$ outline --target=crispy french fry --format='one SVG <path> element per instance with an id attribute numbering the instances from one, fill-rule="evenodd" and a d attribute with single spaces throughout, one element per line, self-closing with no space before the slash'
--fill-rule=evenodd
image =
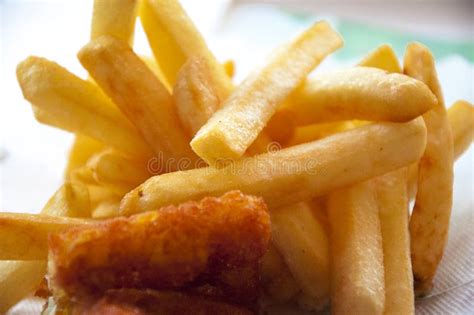
<path id="1" fill-rule="evenodd" d="M 186 158 L 194 162 L 197 158 L 189 147 L 188 138 L 180 125 L 171 96 L 163 85 L 125 42 L 113 38 L 109 36 L 103 36 L 92 41 L 80 50 L 78 56 L 82 64 L 89 72 L 94 79 L 135 125 L 157 156 L 163 156 L 164 160 Z"/>
<path id="2" fill-rule="evenodd" d="M 171 87 L 166 83 L 166 80 L 164 75 L 162 71 L 157 64 L 153 57 L 144 56 L 140 56 L 140 58 L 148 67 L 163 84 L 167 89 L 169 91 L 171 91 Z"/>
<path id="3" fill-rule="evenodd" d="M 280 207 L 326 194 L 333 189 L 373 177 L 401 167 L 419 159 L 424 150 L 426 138 L 426 130 L 421 118 L 408 123 L 381 123 L 364 126 L 314 142 L 285 149 L 279 151 L 242 159 L 220 169 L 210 167 L 165 174 L 153 177 L 126 195 L 121 204 L 121 214 L 128 214 L 156 209 L 162 206 L 189 200 L 196 200 L 204 196 L 214 196 L 237 188 L 247 193 L 264 197 L 270 208 Z"/>
<path id="4" fill-rule="evenodd" d="M 72 171 L 79 168 L 84 166 L 87 162 L 91 156 L 99 152 L 105 148 L 104 144 L 101 143 L 89 137 L 80 135 L 76 135 L 73 143 L 71 148 L 69 152 L 68 160 L 66 168 L 65 175 L 66 180 L 68 180 Z"/>
<path id="5" fill-rule="evenodd" d="M 409 214 L 408 205 L 407 184 L 408 168 L 405 167 L 400 169 L 386 174 L 375 179 L 380 218 L 380 223 L 383 243 L 385 286 L 385 309 L 384 314 L 414 314 L 414 304 L 413 277 L 410 253 L 410 237 L 408 227 Z"/>
<path id="6" fill-rule="evenodd" d="M 94 0 L 91 33 L 90 39 L 94 39 L 104 35 L 110 35 L 127 42 L 131 45 L 133 44 L 133 37 L 137 12 L 137 8 L 138 0 Z"/>
<path id="7" fill-rule="evenodd" d="M 363 59 L 359 64 L 360 66 L 371 67 L 381 69 L 386 71 L 390 73 L 402 73 L 402 69 L 399 62 L 397 57 L 394 51 L 390 45 L 385 44 L 380 46 Z"/>
<path id="8" fill-rule="evenodd" d="M 262 279 L 264 290 L 273 301 L 281 303 L 285 303 L 289 301 L 300 291 L 300 287 L 295 280 L 280 254 L 273 244 L 270 244 L 269 248 L 262 261 Z"/>
<path id="9" fill-rule="evenodd" d="M 437 267 L 443 255 L 448 232 L 452 203 L 453 169 L 453 140 L 440 86 L 437 77 L 433 56 L 427 48 L 417 43 L 410 43 L 407 48 L 404 59 L 404 72 L 414 78 L 426 83 L 436 96 L 438 101 L 435 107 L 423 115 L 427 130 L 427 144 L 426 149 L 419 163 L 418 178 L 418 189 L 413 212 L 410 221 L 411 253 L 415 283 L 416 294 L 427 294 L 431 289 Z"/>
<path id="10" fill-rule="evenodd" d="M 387 72 L 379 69 L 366 67 L 356 67 L 347 69 L 317 74 L 308 80 L 296 91 L 292 95 L 286 105 L 281 108 L 291 111 L 297 125 L 305 125 L 323 122 L 357 119 L 366 120 L 403 122 L 413 119 L 435 106 L 436 98 L 425 84 L 405 75 Z"/>
<path id="11" fill-rule="evenodd" d="M 91 209 L 95 209 L 99 204 L 105 201 L 117 199 L 117 194 L 112 191 L 108 188 L 104 186 L 94 185 L 87 185 L 88 189 L 90 198 L 91 205 Z"/>
<path id="12" fill-rule="evenodd" d="M 313 141 L 318 140 L 336 133 L 347 130 L 357 127 L 358 124 L 356 124 L 352 121 L 340 121 L 336 122 L 332 122 L 315 124 L 304 126 L 296 127 L 293 135 L 289 141 L 288 140 L 287 146 L 292 146 Z"/>
<path id="13" fill-rule="evenodd" d="M 298 203 L 290 206 L 272 210 L 271 214 L 273 243 L 281 254 L 295 279 L 302 289 L 306 296 L 310 298 L 312 308 L 316 310 L 321 310 L 326 306 L 329 301 L 329 288 L 330 284 L 329 277 L 329 250 L 328 237 L 324 227 L 313 214 L 311 208 L 305 203 Z"/>
<path id="14" fill-rule="evenodd" d="M 99 219 L 115 217 L 119 215 L 119 209 L 120 199 L 111 199 L 109 200 L 105 200 L 98 204 L 92 212 L 92 217 L 95 219 Z"/>
<path id="15" fill-rule="evenodd" d="M 74 227 L 90 223 L 92 220 L 44 215 L 35 215 L 20 213 L 0 213 L 0 260 L 46 260 L 48 253 L 48 235 Z"/>
<path id="16" fill-rule="evenodd" d="M 460 100 L 452 105 L 447 112 L 448 114 L 448 118 L 451 128 L 453 137 L 454 157 L 455 160 L 459 158 L 467 149 L 470 145 L 474 138 L 474 106 L 466 101 Z"/>
<path id="17" fill-rule="evenodd" d="M 327 204 L 328 215 L 331 229 L 330 242 L 332 259 L 331 288 L 331 314 L 382 314 L 384 310 L 385 293 L 384 288 L 384 275 L 382 241 L 376 195 L 374 182 L 370 180 L 329 193 Z"/>
<path id="18" fill-rule="evenodd" d="M 200 55 L 210 64 L 211 76 L 216 85 L 219 99 L 225 99 L 230 93 L 233 87 L 232 82 L 226 74 L 224 67 L 219 63 L 207 46 L 204 39 L 177 0 L 143 0 L 140 10 L 140 18 L 149 42 L 156 60 L 166 77 L 169 86 L 175 86 L 177 75 L 179 70 L 190 57 L 196 55 Z"/>
<path id="19" fill-rule="evenodd" d="M 44 256 L 42 261 L 0 261 L 0 313 L 4 313 L 23 298 L 34 291 L 44 278 L 46 271 L 46 261 Z M 89 197 L 88 192 L 84 190 L 84 187 L 76 184 L 70 184 L 66 183 L 52 196 L 42 210 L 41 215 L 58 216 L 84 216 L 90 213 Z M 0 241 L 1 246 L 0 255 L 17 253 L 19 252 L 23 255 L 30 253 L 30 248 L 36 246 L 36 242 L 43 236 L 33 234 L 36 232 L 26 229 L 15 232 L 11 231 L 13 235 L 6 236 L 4 233 L 8 233 L 9 227 L 4 228 L 3 223 L 0 229 L 1 238 Z M 9 247 L 8 251 L 4 252 L 4 246 Z M 29 231 L 31 239 L 35 242 L 30 242 L 28 235 Z M 44 248 L 43 254 L 48 250 Z M 20 227 L 16 227 L 10 226 L 14 229 Z M 15 216 L 13 213 L 8 216 Z M 24 240 L 18 243 L 17 240 Z"/>
<path id="20" fill-rule="evenodd" d="M 235 159 L 241 157 L 263 129 L 278 107 L 293 90 L 302 82 L 312 69 L 316 66 L 329 54 L 342 46 L 342 39 L 326 22 L 320 22 L 311 27 L 290 44 L 281 48 L 260 71 L 249 76 L 232 94 L 223 104 L 221 109 L 215 113 L 199 131 L 191 142 L 191 146 L 198 155 L 211 165 L 216 165 L 219 159 Z"/>
<path id="21" fill-rule="evenodd" d="M 151 176 L 151 175 L 147 168 L 147 161 L 133 160 L 122 155 L 118 152 L 112 149 L 106 149 L 101 152 L 96 154 L 89 159 L 87 166 L 91 169 L 94 179 L 99 183 L 128 183 L 133 185 L 137 185 L 143 182 Z"/>
<path id="22" fill-rule="evenodd" d="M 131 123 L 127 120 L 101 90 L 92 83 L 81 79 L 70 73 L 62 67 L 55 63 L 39 57 L 29 57 L 17 66 L 17 77 L 25 98 L 34 105 L 33 110 L 38 121 L 69 131 L 85 135 L 110 145 L 133 156 L 143 156 L 147 157 L 152 155 L 147 146 Z"/>

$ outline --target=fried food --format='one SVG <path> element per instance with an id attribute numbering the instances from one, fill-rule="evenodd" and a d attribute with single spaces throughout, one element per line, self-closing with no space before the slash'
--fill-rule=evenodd
<path id="1" fill-rule="evenodd" d="M 100 294 L 110 289 L 131 288 L 142 289 L 146 288 L 162 290 L 175 289 L 183 289 L 241 305 L 254 306 L 258 295 L 259 263 L 267 248 L 270 236 L 270 221 L 265 204 L 262 199 L 244 195 L 237 191 L 232 191 L 219 198 L 205 198 L 199 202 L 190 202 L 177 206 L 169 206 L 159 210 L 125 218 L 118 218 L 96 224 L 91 227 L 74 229 L 50 236 L 50 258 L 49 271 L 50 283 L 56 297 L 60 300 L 65 297 L 77 299 Z"/>
<path id="2" fill-rule="evenodd" d="M 394 51 L 390 45 L 385 44 L 380 46 L 365 57 L 359 64 L 360 66 L 378 68 L 386 71 L 390 73 L 402 73 L 402 69 L 399 62 L 397 57 Z"/>
<path id="3" fill-rule="evenodd" d="M 454 157 L 455 161 L 460 156 L 468 149 L 474 138 L 474 109 L 473 105 L 463 100 L 459 100 L 452 105 L 447 112 L 448 114 L 448 118 L 451 128 L 453 137 Z"/>
<path id="4" fill-rule="evenodd" d="M 120 212 L 125 215 L 152 210 L 170 204 L 177 204 L 189 200 L 197 200 L 205 196 L 218 196 L 231 189 L 239 189 L 246 193 L 262 196 L 270 208 L 277 208 L 323 195 L 335 189 L 388 172 L 418 160 L 424 151 L 426 136 L 426 130 L 422 121 L 418 119 L 408 123 L 380 123 L 364 126 L 313 142 L 249 158 L 242 159 L 220 169 L 209 167 L 165 174 L 153 177 L 126 195 L 122 201 Z"/>
<path id="5" fill-rule="evenodd" d="M 375 186 L 372 179 L 343 189 L 334 191 L 328 195 L 327 208 L 330 227 L 330 242 L 332 259 L 331 288 L 331 314 L 382 314 L 384 310 L 385 296 L 383 255 L 382 240 Z"/>
<path id="6" fill-rule="evenodd" d="M 191 142 L 191 146 L 196 153 L 210 165 L 216 165 L 219 159 L 236 159 L 242 156 L 263 129 L 271 117 L 286 98 L 325 57 L 343 45 L 342 38 L 325 22 L 319 22 L 309 28 L 289 44 L 282 47 L 267 63 L 261 70 L 256 72 L 251 75 L 233 91 L 232 95 L 227 98 L 219 111 L 215 113 L 199 131 Z"/>
<path id="7" fill-rule="evenodd" d="M 73 143 L 69 152 L 67 165 L 65 172 L 65 178 L 67 181 L 70 177 L 71 172 L 81 167 L 85 166 L 90 157 L 95 154 L 99 152 L 105 148 L 104 144 L 91 138 L 86 136 L 76 135 Z"/>
<path id="8" fill-rule="evenodd" d="M 410 220 L 411 254 L 416 292 L 420 295 L 426 294 L 431 290 L 433 280 L 439 263 L 443 255 L 448 233 L 452 202 L 453 178 L 453 141 L 443 97 L 435 69 L 434 58 L 429 50 L 424 46 L 418 43 L 412 43 L 407 48 L 404 59 L 404 72 L 409 75 L 427 84 L 437 98 L 437 105 L 423 116 L 427 129 L 427 144 L 426 149 L 419 163 L 418 178 L 418 188 L 413 212 Z"/>

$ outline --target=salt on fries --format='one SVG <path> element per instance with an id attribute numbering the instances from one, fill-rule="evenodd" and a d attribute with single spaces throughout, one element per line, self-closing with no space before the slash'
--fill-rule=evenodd
<path id="1" fill-rule="evenodd" d="M 193 202 L 205 197 L 222 195 L 234 189 L 263 198 L 270 210 L 272 242 L 268 244 L 268 234 L 238 231 L 247 243 L 252 239 L 262 241 L 258 251 L 249 250 L 247 258 L 254 263 L 261 261 L 261 271 L 255 265 L 236 275 L 251 284 L 240 292 L 254 298 L 252 275 L 260 273 L 265 294 L 271 303 L 294 303 L 307 310 L 323 310 L 329 303 L 333 313 L 394 314 L 414 314 L 414 281 L 419 294 L 428 292 L 443 252 L 448 230 L 452 188 L 452 163 L 471 145 L 474 129 L 474 110 L 472 104 L 459 100 L 446 112 L 432 56 L 426 47 L 415 43 L 408 46 L 402 69 L 392 48 L 387 45 L 380 46 L 352 68 L 307 76 L 327 56 L 342 46 L 342 38 L 325 22 L 316 23 L 291 42 L 278 49 L 264 66 L 236 86 L 232 81 L 234 61 L 220 63 L 177 0 L 95 0 L 90 41 L 79 53 L 78 58 L 93 80 L 83 80 L 52 61 L 31 56 L 17 66 L 17 77 L 24 96 L 31 103 L 36 120 L 76 134 L 69 156 L 64 183 L 38 215 L 0 213 L 0 314 L 37 289 L 47 273 L 54 278 L 53 294 L 58 303 L 65 286 L 62 271 L 52 267 L 59 256 L 50 258 L 48 272 L 48 236 L 62 242 L 55 250 L 72 250 L 70 236 L 94 236 L 113 243 L 106 230 L 98 227 L 132 226 L 141 233 L 140 226 L 155 226 L 148 218 L 168 213 L 175 226 L 196 226 L 180 217 L 194 207 L 213 210 L 225 200 L 238 222 L 242 219 L 235 211 L 255 215 L 251 208 L 267 218 L 262 200 L 235 192 L 199 203 Z M 191 228 L 179 234 L 179 241 L 192 246 L 191 251 L 199 253 L 203 244 L 214 244 L 213 236 L 197 244 L 202 234 L 223 217 L 210 210 L 209 222 L 194 217 L 203 226 L 199 233 Z M 135 22 L 138 14 L 153 52 L 153 58 L 137 55 L 133 49 Z M 105 298 L 146 295 L 166 304 L 177 296 L 138 290 L 124 291 L 107 292 Z M 179 244 L 173 243 L 176 254 L 169 256 L 164 272 L 185 272 L 173 261 L 180 255 Z M 216 231 L 219 243 L 238 234 L 220 226 Z M 222 296 L 212 296 L 219 301 L 212 305 L 214 311 L 230 308 Z M 115 247 L 153 250 L 145 241 Z M 115 221 L 103 221 L 108 218 L 166 208 L 161 210 Z M 236 279 L 235 270 L 228 274 L 211 274 L 231 283 Z M 121 250 L 118 256 L 139 263 L 129 251 Z M 66 291 L 74 297 L 76 284 L 68 282 Z M 408 204 L 415 197 L 415 208 L 410 219 Z M 93 242 L 90 247 L 102 254 L 100 244 Z M 72 255 L 64 254 L 60 261 L 66 265 Z M 244 222 L 263 231 L 266 225 Z M 232 246 L 224 248 L 231 251 L 240 244 L 233 239 Z M 93 267 L 95 257 L 85 256 Z M 164 238 L 163 248 L 167 248 L 168 234 Z M 167 163 L 185 159 L 185 164 Z M 67 275 L 78 276 L 74 268 Z M 102 269 L 110 268 L 104 259 Z M 122 261 L 114 261 L 119 270 Z"/>

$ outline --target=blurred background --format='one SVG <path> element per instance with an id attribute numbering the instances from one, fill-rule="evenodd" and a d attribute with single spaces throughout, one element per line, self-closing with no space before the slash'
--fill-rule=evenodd
<path id="1" fill-rule="evenodd" d="M 285 0 L 254 1 L 250 0 L 208 0 L 204 1 L 182 0 L 184 6 L 220 60 L 232 59 L 236 61 L 237 81 L 242 80 L 252 68 L 262 63 L 273 48 L 291 38 L 298 32 L 316 20 L 324 19 L 329 20 L 345 39 L 345 47 L 325 61 L 316 71 L 351 66 L 367 53 L 383 43 L 391 44 L 401 59 L 407 43 L 414 40 L 422 42 L 431 48 L 438 62 L 438 70 L 448 106 L 460 98 L 474 102 L 474 1 L 470 0 L 358 0 L 333 1 Z M 93 0 L 0 0 L 0 100 L 0 209 L 6 211 L 37 212 L 61 183 L 68 148 L 72 140 L 71 134 L 37 123 L 34 119 L 29 105 L 23 99 L 15 77 L 15 66 L 29 55 L 39 55 L 55 61 L 82 77 L 87 76 L 74 55 L 88 41 Z M 472 150 L 455 165 L 463 174 L 457 181 L 455 190 L 458 195 L 473 196 L 473 157 Z M 138 21 L 135 48 L 140 54 L 150 54 L 147 42 Z"/>

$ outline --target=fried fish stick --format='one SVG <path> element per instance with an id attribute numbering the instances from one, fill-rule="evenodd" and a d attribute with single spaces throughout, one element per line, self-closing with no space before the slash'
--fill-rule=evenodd
<path id="1" fill-rule="evenodd" d="M 101 151 L 105 148 L 104 144 L 89 137 L 80 135 L 76 135 L 73 143 L 69 152 L 67 164 L 65 172 L 65 176 L 66 180 L 68 180 L 72 171 L 79 168 L 84 166 L 87 162 L 91 156 Z"/>
<path id="2" fill-rule="evenodd" d="M 474 109 L 473 105 L 463 100 L 459 100 L 452 105 L 447 111 L 448 115 L 448 119 L 451 127 L 453 138 L 454 155 L 454 159 L 457 160 L 468 148 L 472 142 L 474 138 Z"/>
<path id="3" fill-rule="evenodd" d="M 110 145 L 133 156 L 143 156 L 147 157 L 152 155 L 146 144 L 142 139 L 134 127 L 123 115 L 101 90 L 92 83 L 81 79 L 55 63 L 39 57 L 29 57 L 17 66 L 17 77 L 25 99 L 32 103 L 35 114 L 38 121 L 72 132 L 85 135 Z"/>
<path id="4" fill-rule="evenodd" d="M 400 169 L 386 174 L 374 180 L 376 184 L 377 200 L 379 209 L 383 246 L 384 259 L 385 291 L 385 309 L 384 314 L 414 314 L 414 305 L 413 276 L 410 255 L 410 237 L 408 227 L 409 217 L 407 187 L 407 181 L 408 169 L 405 167 Z"/>
<path id="5" fill-rule="evenodd" d="M 308 80 L 296 91 L 292 95 L 287 105 L 281 108 L 292 112 L 297 125 L 305 125 L 323 122 L 357 119 L 364 120 L 401 122 L 410 120 L 419 116 L 435 106 L 437 99 L 424 83 L 402 74 L 388 72 L 379 69 L 366 67 L 355 67 L 347 69 L 317 74 Z"/>
<path id="6" fill-rule="evenodd" d="M 39 261 L 15 261 L 0 261 L 0 313 L 4 314 L 10 308 L 35 290 L 44 278 L 47 269 L 45 260 Z M 59 216 L 70 216 L 83 215 L 91 205 L 88 205 L 89 199 L 88 192 L 81 185 L 64 184 L 49 200 L 42 210 L 42 215 Z M 20 251 L 23 243 L 17 243 L 16 239 L 23 237 L 28 231 L 21 230 L 14 234 L 10 240 L 10 246 L 16 251 Z M 2 246 L 7 244 L 9 240 L 2 236 L 1 240 Z M 23 246 L 26 246 L 23 250 L 27 249 L 32 245 L 28 242 Z M 0 234 L 3 230 L 3 225 L 0 229 Z M 36 240 L 36 235 L 32 238 Z M 2 248 L 0 253 L 4 253 Z"/>
<path id="7" fill-rule="evenodd" d="M 171 96 L 163 85 L 125 42 L 113 38 L 109 36 L 103 36 L 92 41 L 80 50 L 78 57 L 82 64 L 89 72 L 94 79 L 124 113 L 135 125 L 157 156 L 162 155 L 165 161 L 172 159 L 187 158 L 194 162 L 197 158 L 189 146 L 189 137 L 184 133 L 177 116 Z"/>
<path id="8" fill-rule="evenodd" d="M 266 251 L 270 237 L 270 220 L 265 203 L 261 198 L 244 195 L 236 190 L 225 194 L 219 198 L 206 198 L 198 202 L 188 202 L 178 206 L 171 206 L 154 211 L 126 218 L 116 218 L 89 226 L 51 235 L 49 241 L 50 256 L 49 273 L 51 286 L 56 298 L 66 297 L 76 299 L 99 294 L 111 289 L 130 288 L 146 288 L 162 290 L 185 288 L 189 291 L 208 294 L 226 302 L 244 304 L 255 302 L 258 291 L 259 264 L 262 257 Z"/>
<path id="9" fill-rule="evenodd" d="M 271 214 L 273 243 L 282 255 L 292 274 L 295 278 L 305 294 L 311 301 L 312 307 L 317 310 L 322 310 L 329 301 L 329 287 L 330 283 L 329 278 L 329 249 L 328 238 L 325 230 L 323 226 L 313 214 L 311 208 L 305 203 L 299 203 L 290 206 L 272 210 Z"/>
<path id="10" fill-rule="evenodd" d="M 360 66 L 378 68 L 386 71 L 390 73 L 402 73 L 402 69 L 399 62 L 397 57 L 394 51 L 390 45 L 385 44 L 380 46 L 363 59 L 359 64 Z"/>
<path id="11" fill-rule="evenodd" d="M 175 86 L 177 75 L 179 70 L 190 57 L 197 55 L 202 56 L 210 66 L 212 80 L 216 83 L 218 99 L 224 100 L 229 95 L 233 88 L 233 84 L 227 75 L 223 66 L 217 61 L 215 57 L 209 49 L 204 39 L 177 0 L 144 0 L 141 5 L 139 14 L 144 29 L 156 60 L 165 75 L 169 86 Z"/>
<path id="12" fill-rule="evenodd" d="M 328 197 L 327 208 L 331 230 L 330 241 L 332 259 L 331 288 L 331 313 L 336 314 L 383 314 L 385 301 L 383 256 L 381 230 L 374 183 L 370 180 L 332 192 Z"/>
<path id="13" fill-rule="evenodd" d="M 453 176 L 453 141 L 448 119 L 440 86 L 438 81 L 433 57 L 430 51 L 424 46 L 418 43 L 410 43 L 407 48 L 404 59 L 404 72 L 414 78 L 426 83 L 436 96 L 438 101 L 436 106 L 425 114 L 423 116 L 428 132 L 426 149 L 419 163 L 418 188 L 414 208 L 410 222 L 411 250 L 415 287 L 417 294 L 427 294 L 431 289 L 437 267 L 443 255 L 448 233 L 452 202 Z"/>
<path id="14" fill-rule="evenodd" d="M 0 260 L 46 260 L 48 253 L 48 234 L 66 230 L 72 227 L 87 224 L 90 220 L 83 219 L 60 217 L 45 215 L 35 215 L 20 213 L 0 213 Z"/>
<path id="15" fill-rule="evenodd" d="M 156 209 L 164 205 L 175 204 L 188 200 L 197 200 L 205 196 L 216 196 L 233 189 L 239 189 L 246 193 L 262 196 L 271 209 L 310 199 L 317 196 L 323 195 L 336 188 L 376 176 L 401 167 L 419 159 L 424 150 L 426 138 L 426 130 L 421 118 L 408 123 L 384 123 L 372 124 L 334 135 L 318 141 L 288 148 L 279 151 L 242 159 L 220 169 L 209 167 L 165 174 L 153 177 L 126 195 L 121 203 L 121 214 L 128 214 Z"/>
<path id="16" fill-rule="evenodd" d="M 133 37 L 137 12 L 137 8 L 138 0 L 94 0 L 93 13 L 90 39 L 94 39 L 103 35 L 109 35 L 121 40 L 128 42 L 131 46 L 133 43 Z"/>
<path id="17" fill-rule="evenodd" d="M 219 159 L 236 159 L 242 156 L 265 126 L 278 107 L 286 98 L 325 57 L 343 45 L 342 38 L 325 22 L 318 22 L 304 32 L 291 43 L 281 48 L 262 69 L 248 77 L 225 101 L 220 110 L 215 113 L 199 131 L 191 142 L 191 147 L 201 158 L 211 165 L 215 165 Z"/>

